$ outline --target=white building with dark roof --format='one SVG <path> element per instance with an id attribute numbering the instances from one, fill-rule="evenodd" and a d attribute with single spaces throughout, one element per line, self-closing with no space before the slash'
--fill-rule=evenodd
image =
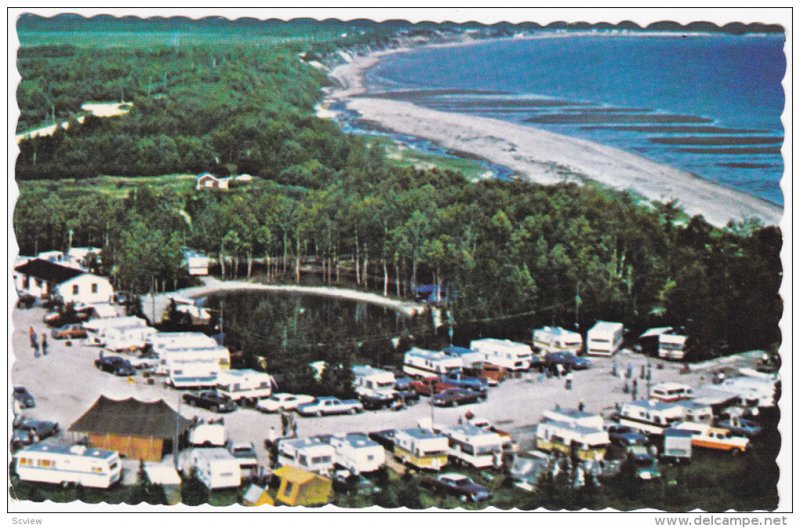
<path id="1" fill-rule="evenodd" d="M 38 298 L 46 298 L 58 295 L 65 303 L 74 303 L 78 305 L 82 305 L 109 302 L 113 295 L 114 290 L 107 278 L 74 268 L 37 258 L 18 266 L 14 270 L 14 283 L 18 292 L 32 295 Z"/>

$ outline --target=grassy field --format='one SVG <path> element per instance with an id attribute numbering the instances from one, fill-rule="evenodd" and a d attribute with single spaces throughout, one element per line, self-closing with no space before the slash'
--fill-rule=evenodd
<path id="1" fill-rule="evenodd" d="M 21 192 L 49 191 L 56 192 L 62 197 L 76 196 L 91 193 L 103 194 L 115 198 L 124 198 L 130 190 L 139 187 L 146 186 L 154 190 L 161 191 L 168 189 L 178 192 L 189 191 L 194 188 L 196 175 L 192 174 L 171 174 L 160 176 L 138 176 L 134 177 L 112 176 L 103 176 L 87 179 L 33 180 L 17 182 Z"/>

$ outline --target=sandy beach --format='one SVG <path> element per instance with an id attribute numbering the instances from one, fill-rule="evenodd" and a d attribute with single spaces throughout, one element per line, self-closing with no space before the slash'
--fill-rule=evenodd
<path id="1" fill-rule="evenodd" d="M 338 86 L 330 91 L 323 106 L 342 100 L 348 109 L 358 112 L 363 119 L 385 129 L 398 133 L 425 138 L 445 148 L 467 153 L 507 167 L 530 181 L 543 184 L 571 181 L 581 182 L 586 178 L 615 189 L 633 191 L 651 200 L 666 201 L 677 199 L 681 208 L 689 215 L 702 214 L 708 222 L 721 227 L 730 220 L 757 217 L 770 226 L 779 224 L 783 211 L 781 207 L 750 195 L 724 187 L 674 168 L 619 149 L 584 140 L 490 118 L 427 109 L 404 101 L 366 96 L 362 77 L 365 71 L 389 54 L 408 52 L 408 47 L 355 57 L 352 61 L 334 68 L 330 74 Z"/>

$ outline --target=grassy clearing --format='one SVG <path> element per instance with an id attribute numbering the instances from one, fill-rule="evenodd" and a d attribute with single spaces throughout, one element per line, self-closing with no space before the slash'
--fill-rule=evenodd
<path id="1" fill-rule="evenodd" d="M 470 180 L 477 180 L 484 176 L 488 171 L 479 161 L 458 157 L 444 156 L 411 148 L 396 142 L 386 136 L 363 136 L 368 144 L 384 147 L 386 154 L 387 162 L 399 167 L 413 167 L 417 169 L 426 170 L 437 168 L 441 170 L 452 170 L 461 173 Z"/>

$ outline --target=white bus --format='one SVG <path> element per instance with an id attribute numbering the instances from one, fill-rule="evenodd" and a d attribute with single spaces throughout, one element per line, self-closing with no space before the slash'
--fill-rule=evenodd
<path id="1" fill-rule="evenodd" d="M 532 349 L 527 344 L 511 341 L 507 339 L 502 340 L 493 338 L 485 338 L 471 341 L 470 348 L 483 354 L 485 361 L 504 368 L 511 371 L 523 371 L 529 369 L 531 364 L 533 353 Z"/>
<path id="2" fill-rule="evenodd" d="M 330 444 L 335 450 L 335 464 L 346 469 L 353 475 L 375 472 L 384 466 L 386 461 L 385 450 L 380 444 L 368 438 L 368 436 L 360 433 L 350 433 L 343 435 L 335 435 L 330 440 Z"/>
<path id="3" fill-rule="evenodd" d="M 260 372 L 250 369 L 242 369 L 240 370 L 230 370 L 218 372 L 216 376 L 217 389 L 223 394 L 228 396 L 235 401 L 247 400 L 256 401 L 260 399 L 267 398 L 272 394 L 273 377 L 264 372 Z"/>
<path id="4" fill-rule="evenodd" d="M 439 431 L 448 438 L 449 446 L 448 454 L 450 458 L 458 462 L 477 468 L 498 468 L 502 466 L 503 445 L 504 439 L 497 433 L 483 429 L 471 424 L 466 424 L 443 428 Z"/>
<path id="5" fill-rule="evenodd" d="M 553 327 L 545 326 L 539 329 L 535 329 L 533 333 L 533 338 L 534 350 L 541 354 L 546 354 L 552 352 L 570 352 L 576 355 L 580 354 L 583 346 L 583 340 L 581 334 L 558 327 Z"/>
<path id="6" fill-rule="evenodd" d="M 47 483 L 64 485 L 73 484 L 96 488 L 108 488 L 121 479 L 121 466 L 117 451 L 90 448 L 82 445 L 66 446 L 39 443 L 24 448 L 14 455 L 16 471 L 22 481 Z"/>
<path id="7" fill-rule="evenodd" d="M 587 355 L 611 356 L 618 351 L 622 343 L 623 337 L 623 323 L 615 322 L 598 321 L 587 333 Z"/>
<path id="8" fill-rule="evenodd" d="M 412 376 L 426 377 L 443 375 L 460 370 L 463 364 L 460 358 L 448 356 L 446 353 L 416 348 L 413 348 L 404 354 L 404 362 L 403 371 Z"/>

